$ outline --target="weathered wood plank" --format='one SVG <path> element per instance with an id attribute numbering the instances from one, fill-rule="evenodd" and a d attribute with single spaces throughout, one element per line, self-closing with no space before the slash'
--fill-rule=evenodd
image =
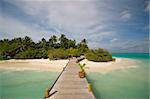
<path id="1" fill-rule="evenodd" d="M 57 92 L 50 97 L 46 99 L 95 99 L 94 95 L 93 94 L 93 93 L 88 91 L 88 83 L 86 79 L 86 78 L 81 79 L 80 77 L 79 79 L 78 73 L 80 69 L 77 63 L 76 64 L 76 59 L 71 59 L 73 60 L 70 60 L 67 66 L 62 74 L 59 78 L 58 80 L 51 91 L 50 91 L 49 95 L 50 94 L 54 92 Z"/>

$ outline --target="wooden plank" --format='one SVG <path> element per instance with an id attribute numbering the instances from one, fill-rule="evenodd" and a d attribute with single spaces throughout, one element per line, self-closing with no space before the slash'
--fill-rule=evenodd
<path id="1" fill-rule="evenodd" d="M 50 97 L 46 99 L 95 99 L 94 95 L 93 94 L 93 93 L 88 91 L 88 83 L 86 78 L 81 79 L 80 77 L 79 79 L 78 73 L 80 69 L 77 63 L 76 64 L 76 60 L 75 58 L 71 60 L 70 60 L 68 64 L 67 65 L 67 66 L 57 81 L 53 88 L 50 92 L 49 94 L 54 93 L 52 92 L 57 92 Z"/>

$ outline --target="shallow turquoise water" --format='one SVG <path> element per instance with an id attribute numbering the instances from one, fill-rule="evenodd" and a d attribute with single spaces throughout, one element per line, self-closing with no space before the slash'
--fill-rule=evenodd
<path id="1" fill-rule="evenodd" d="M 0 73 L 0 94 L 1 98 L 0 99 L 42 99 L 44 96 L 45 90 L 51 86 L 55 80 L 58 75 L 58 73 L 52 72 L 44 72 L 28 71 L 11 71 L 1 70 Z"/>
<path id="2" fill-rule="evenodd" d="M 95 95 L 97 99 L 149 99 L 148 88 L 148 69 L 149 71 L 148 65 L 149 59 L 148 54 L 127 54 L 123 53 L 125 54 L 113 54 L 113 56 L 118 57 L 132 58 L 137 59 L 142 62 L 138 64 L 138 68 L 130 69 L 124 69 L 105 74 L 97 73 L 92 73 L 88 74 L 88 81 L 92 83 L 93 90 Z M 0 70 L 0 99 L 42 99 L 44 95 L 45 90 L 51 86 L 57 77 L 59 73 L 53 72 L 47 72 L 27 71 L 16 71 Z"/>
<path id="3" fill-rule="evenodd" d="M 148 87 L 149 89 L 148 72 L 149 68 L 148 67 L 149 58 L 145 58 L 149 55 L 144 54 L 147 56 L 137 54 L 132 55 L 130 54 L 126 55 L 125 52 L 123 56 L 123 53 L 122 55 L 118 54 L 118 56 L 116 55 L 113 56 L 118 57 L 123 57 L 125 55 L 126 58 L 132 58 L 140 60 L 138 61 L 143 61 L 139 64 L 136 64 L 139 66 L 136 68 L 124 69 L 111 72 L 106 74 L 96 73 L 92 73 L 88 74 L 88 81 L 92 83 L 93 90 L 94 94 L 95 95 L 97 99 L 149 99 L 149 94 Z M 137 57 L 135 56 L 137 55 Z"/>
<path id="4" fill-rule="evenodd" d="M 140 59 L 149 59 L 149 57 L 150 57 L 148 53 L 113 53 L 112 55 L 115 57 L 120 57 L 127 58 Z"/>

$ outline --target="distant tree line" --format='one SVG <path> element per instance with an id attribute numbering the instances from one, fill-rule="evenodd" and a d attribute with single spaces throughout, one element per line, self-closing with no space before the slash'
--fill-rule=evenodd
<path id="1" fill-rule="evenodd" d="M 93 61 L 108 61 L 112 60 L 112 56 L 111 55 L 108 51 L 105 50 L 100 48 L 96 50 L 92 50 L 88 48 L 87 42 L 86 39 L 83 39 L 80 43 L 76 43 L 76 41 L 68 38 L 63 34 L 61 34 L 61 35 L 58 39 L 58 37 L 54 35 L 50 37 L 48 41 L 44 38 L 42 38 L 39 42 L 35 43 L 30 37 L 26 36 L 23 38 L 19 37 L 19 38 L 10 39 L 12 40 L 6 39 L 0 40 L 0 60 L 9 59 L 35 59 L 48 58 L 53 60 L 56 59 L 65 59 L 69 57 L 78 57 L 82 55 L 86 56 L 87 59 Z"/>

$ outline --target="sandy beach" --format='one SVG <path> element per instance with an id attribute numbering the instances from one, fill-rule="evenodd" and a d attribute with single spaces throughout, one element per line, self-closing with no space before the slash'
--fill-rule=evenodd
<path id="1" fill-rule="evenodd" d="M 13 59 L 9 60 L 6 60 L 0 61 L 0 69 L 6 69 L 19 71 L 26 70 L 30 70 L 43 71 L 47 71 L 58 72 L 62 71 L 63 67 L 65 67 L 69 60 L 51 60 L 51 61 L 48 59 L 34 59 L 20 60 Z"/>
<path id="2" fill-rule="evenodd" d="M 6 69 L 19 71 L 26 70 L 32 70 L 41 71 L 45 71 L 60 72 L 66 65 L 69 60 L 51 60 L 51 61 L 48 59 L 35 59 L 19 60 L 12 59 L 10 60 L 6 60 L 0 61 L 0 69 Z M 86 59 L 80 62 L 82 64 L 86 63 L 85 69 L 87 73 L 92 72 L 96 72 L 105 73 L 110 72 L 116 70 L 127 68 L 136 68 L 137 65 L 139 61 L 133 59 L 123 58 L 116 58 L 116 61 L 114 62 L 94 62 L 86 60 Z"/>
<path id="3" fill-rule="evenodd" d="M 107 73 L 115 70 L 126 69 L 136 68 L 138 63 L 141 61 L 139 61 L 134 59 L 124 58 L 116 58 L 116 61 L 114 62 L 94 62 L 86 60 L 86 59 L 80 62 L 80 64 L 84 64 L 85 62 L 86 66 L 85 64 L 85 69 L 87 73 L 92 72 L 94 72 Z"/>

